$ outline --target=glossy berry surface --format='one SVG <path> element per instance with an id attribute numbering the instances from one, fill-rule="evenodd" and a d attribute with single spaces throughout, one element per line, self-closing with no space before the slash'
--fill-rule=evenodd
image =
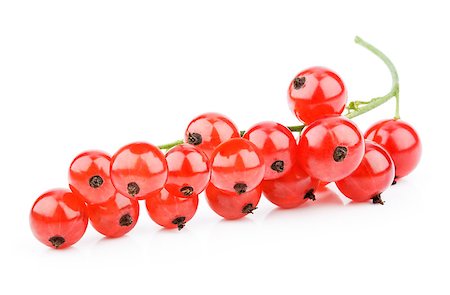
<path id="1" fill-rule="evenodd" d="M 111 182 L 110 175 L 110 163 L 111 159 L 110 156 L 103 152 L 99 151 L 87 151 L 77 156 L 72 162 L 69 169 L 69 185 L 72 191 L 77 193 L 82 196 L 86 203 L 91 204 L 95 204 L 102 203 L 113 197 L 115 189 Z"/>
<path id="2" fill-rule="evenodd" d="M 200 194 L 206 187 L 209 181 L 210 177 L 209 161 L 206 155 L 195 147 L 188 144 L 181 144 L 169 150 L 166 155 L 167 165 L 168 163 L 168 177 L 165 188 L 168 192 L 176 196 L 183 197 L 187 197 Z"/>
<path id="3" fill-rule="evenodd" d="M 31 229 L 34 235 L 39 241 L 48 246 L 53 248 L 60 249 L 68 247 L 79 241 L 84 234 L 88 223 L 88 218 L 87 209 L 85 204 L 81 197 L 68 190 L 62 189 L 55 189 L 45 193 L 38 198 L 33 205 L 29 216 Z"/>
<path id="4" fill-rule="evenodd" d="M 247 140 L 242 138 L 233 138 L 219 145 L 213 153 L 211 157 L 211 183 L 216 187 L 226 192 L 234 194 L 235 193 L 241 194 L 254 189 L 259 186 L 265 174 L 265 168 L 264 159 L 259 149 L 254 144 Z"/>
<path id="5" fill-rule="evenodd" d="M 320 182 L 317 180 L 311 177 L 301 169 L 299 165 L 295 165 L 288 173 L 279 179 L 263 181 L 262 185 L 263 193 L 268 200 L 274 204 L 282 208 L 292 208 L 297 207 L 309 200 L 315 200 L 314 192 L 318 189 Z"/>
<path id="6" fill-rule="evenodd" d="M 394 164 L 388 152 L 382 147 L 376 143 L 368 140 L 366 140 L 365 147 L 365 154 L 359 167 L 348 176 L 341 180 L 336 182 L 336 185 L 343 194 L 354 201 L 361 202 L 367 201 L 374 198 L 374 202 L 382 202 L 379 195 L 386 190 L 390 186 L 394 179 Z"/>
<path id="7" fill-rule="evenodd" d="M 291 83 L 288 90 L 288 99 L 289 107 L 299 120 L 303 121 L 306 125 L 318 119 L 328 115 L 340 115 L 343 111 L 345 107 L 347 99 L 347 92 L 344 84 L 339 76 L 331 70 L 321 67 L 313 67 L 303 71 L 296 76 Z"/>
<path id="8" fill-rule="evenodd" d="M 187 198 L 185 197 L 178 197 L 169 193 L 167 190 L 163 189 L 163 190 L 153 195 L 146 199 L 146 207 L 149 215 L 154 222 L 166 228 L 177 228 L 180 230 L 185 226 L 188 221 L 192 219 L 196 212 L 198 205 L 198 195 L 193 195 Z"/>
<path id="9" fill-rule="evenodd" d="M 168 169 L 166 160 L 164 155 L 156 146 L 146 143 L 137 142 L 127 145 L 123 147 L 112 157 L 110 174 L 113 185 L 119 192 L 127 196 L 137 197 L 139 199 L 143 199 L 147 197 L 151 194 L 160 190 L 164 187 L 168 176 Z"/>
<path id="10" fill-rule="evenodd" d="M 303 170 L 312 177 L 325 182 L 337 181 L 347 176 L 358 167 L 364 155 L 364 142 L 362 134 L 353 122 L 341 116 L 333 116 L 320 119 L 315 121 L 304 129 L 299 141 L 298 148 L 298 160 Z"/>
<path id="11" fill-rule="evenodd" d="M 93 227 L 100 233 L 108 237 L 113 238 L 123 236 L 134 228 L 139 217 L 139 205 L 136 198 L 125 196 L 118 192 L 116 192 L 113 197 L 104 203 L 91 205 L 88 205 L 89 218 Z"/>
<path id="12" fill-rule="evenodd" d="M 190 122 L 185 132 L 185 142 L 194 146 L 205 153 L 209 158 L 214 150 L 217 146 L 231 138 L 240 137 L 240 134 L 235 124 L 225 116 L 217 113 L 206 113 L 197 117 Z"/>
<path id="13" fill-rule="evenodd" d="M 378 122 L 368 129 L 365 134 L 366 139 L 375 141 L 386 149 L 394 161 L 396 178 L 401 178 L 411 173 L 419 163 L 422 151 L 422 147 L 420 139 L 415 129 L 407 123 L 401 120 L 395 120 L 391 119 Z"/>
<path id="14" fill-rule="evenodd" d="M 291 131 L 281 124 L 273 122 L 262 122 L 253 126 L 244 134 L 243 138 L 247 139 L 259 148 L 264 158 L 265 166 L 265 171 L 264 180 L 269 180 L 279 178 L 286 174 L 291 169 L 295 162 L 296 149 L 297 145 L 296 141 Z"/>
<path id="15" fill-rule="evenodd" d="M 210 184 L 206 190 L 206 197 L 208 204 L 212 210 L 222 217 L 226 219 L 238 219 L 243 217 L 251 213 L 256 209 L 261 197 L 262 191 L 261 186 L 258 186 L 254 189 L 245 193 L 241 194 L 236 193 L 230 194 L 221 190 Z"/>

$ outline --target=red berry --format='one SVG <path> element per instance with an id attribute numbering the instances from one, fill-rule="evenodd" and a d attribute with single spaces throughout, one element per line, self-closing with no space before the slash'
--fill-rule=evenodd
<path id="1" fill-rule="evenodd" d="M 300 138 L 298 146 L 298 160 L 301 166 L 311 177 L 327 182 L 337 181 L 347 176 L 359 166 L 364 154 L 364 143 L 362 135 L 357 127 L 352 121 L 340 116 L 333 116 L 316 120 L 305 128 Z"/>
<path id="2" fill-rule="evenodd" d="M 298 119 L 308 124 L 322 117 L 329 115 L 340 115 L 343 111 L 345 107 L 347 99 L 347 92 L 344 84 L 339 76 L 330 70 L 322 67 L 313 67 L 303 71 L 296 76 L 290 84 L 288 92 L 288 100 L 289 106 Z"/>
<path id="3" fill-rule="evenodd" d="M 262 191 L 261 186 L 258 186 L 254 189 L 245 193 L 239 194 L 238 193 L 230 194 L 221 190 L 210 184 L 206 190 L 206 198 L 208 203 L 212 210 L 216 212 L 219 215 L 226 219 L 236 219 L 241 218 L 254 211 L 256 209 L 260 199 Z"/>
<path id="4" fill-rule="evenodd" d="M 223 115 L 216 113 L 206 113 L 199 116 L 190 122 L 185 133 L 185 142 L 193 145 L 202 151 L 209 157 L 210 157 L 214 149 L 220 144 L 231 138 L 240 137 L 240 133 L 234 123 L 229 119 Z"/>
<path id="5" fill-rule="evenodd" d="M 178 197 L 169 193 L 167 190 L 164 189 L 159 192 L 152 195 L 146 199 L 146 208 L 152 220 L 158 224 L 166 228 L 178 228 L 180 231 L 190 219 L 194 216 L 198 206 L 198 196 L 193 194 L 190 198 L 182 197 Z"/>
<path id="6" fill-rule="evenodd" d="M 119 192 L 127 196 L 137 197 L 139 199 L 143 199 L 163 188 L 167 179 L 168 173 L 167 162 L 163 154 L 156 146 L 146 143 L 137 142 L 122 147 L 112 158 L 111 163 L 111 179 L 114 186 Z"/>
<path id="7" fill-rule="evenodd" d="M 88 205 L 89 218 L 93 227 L 100 233 L 108 237 L 119 237 L 124 235 L 133 229 L 139 217 L 139 205 L 136 198 L 128 197 L 116 192 L 113 197 L 104 203 L 92 205 Z"/>
<path id="8" fill-rule="evenodd" d="M 363 202 L 373 199 L 374 203 L 383 203 L 379 195 L 386 190 L 391 184 L 394 179 L 394 165 L 390 156 L 386 150 L 374 142 L 366 140 L 365 145 L 365 152 L 364 157 L 359 167 L 348 176 L 343 179 L 336 182 L 336 185 L 343 194 L 354 201 Z"/>
<path id="9" fill-rule="evenodd" d="M 297 144 L 295 139 L 291 131 L 283 125 L 273 122 L 262 122 L 256 125 L 255 125 L 246 132 L 243 137 L 257 146 L 261 151 L 264 158 L 265 166 L 265 171 L 264 180 L 269 180 L 279 178 L 286 174 L 294 164 Z"/>
<path id="10" fill-rule="evenodd" d="M 39 241 L 48 246 L 58 249 L 69 247 L 79 241 L 84 234 L 88 223 L 88 218 L 87 209 L 85 204 L 80 196 L 68 190 L 62 189 L 56 189 L 47 192 L 40 196 L 35 202 L 30 213 L 30 224 L 32 232 Z"/>
<path id="11" fill-rule="evenodd" d="M 372 140 L 384 147 L 388 152 L 392 158 L 395 166 L 395 175 L 397 179 L 405 176 L 412 172 L 418 164 L 420 160 L 422 149 L 421 141 L 417 133 L 413 127 L 404 121 L 391 119 L 378 122 L 368 129 L 365 135 L 366 139 Z"/>
<path id="12" fill-rule="evenodd" d="M 241 194 L 254 189 L 260 185 L 265 173 L 264 159 L 260 151 L 254 144 L 247 140 L 242 138 L 233 138 L 219 145 L 213 153 L 211 157 L 211 183 L 216 187 L 231 194 L 236 193 Z"/>
<path id="13" fill-rule="evenodd" d="M 195 147 L 187 144 L 181 144 L 169 150 L 166 155 L 166 158 L 168 166 L 168 177 L 165 189 L 170 193 L 176 196 L 183 197 L 187 197 L 200 194 L 206 187 L 209 181 L 210 176 L 209 167 L 209 161 L 206 155 Z"/>
<path id="14" fill-rule="evenodd" d="M 102 203 L 113 197 L 115 189 L 111 182 L 110 175 L 110 156 L 100 151 L 87 151 L 77 156 L 70 165 L 69 174 L 69 185 L 72 191 L 75 192 L 84 198 L 85 202 L 89 204 L 95 204 Z"/>
<path id="15" fill-rule="evenodd" d="M 294 167 L 285 175 L 279 179 L 263 181 L 262 186 L 263 192 L 267 199 L 274 204 L 282 208 L 293 208 L 299 206 L 309 200 L 315 200 L 314 192 L 319 186 L 319 181 L 310 177 L 307 173 L 302 170 L 299 165 L 294 165 Z"/>

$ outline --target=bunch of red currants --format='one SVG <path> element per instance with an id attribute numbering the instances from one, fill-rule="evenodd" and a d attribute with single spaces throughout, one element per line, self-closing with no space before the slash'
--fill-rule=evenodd
<path id="1" fill-rule="evenodd" d="M 262 122 L 241 133 L 233 122 L 223 115 L 216 113 L 203 114 L 191 121 L 186 129 L 184 141 L 158 147 L 144 142 L 131 143 L 118 150 L 112 157 L 101 151 L 88 151 L 77 156 L 69 166 L 69 190 L 56 189 L 46 192 L 35 201 L 30 214 L 30 222 L 32 230 L 37 239 L 48 246 L 58 249 L 67 247 L 75 243 L 84 235 L 89 219 L 95 230 L 108 237 L 120 237 L 134 228 L 139 216 L 139 200 L 144 200 L 150 218 L 163 227 L 182 229 L 196 212 L 200 193 L 205 192 L 206 199 L 212 210 L 225 219 L 235 219 L 242 218 L 256 209 L 262 194 L 272 203 L 282 208 L 293 208 L 309 201 L 315 201 L 315 191 L 333 181 L 342 193 L 352 201 L 384 204 L 380 194 L 398 179 L 408 175 L 418 164 L 421 152 L 421 144 L 417 133 L 410 125 L 398 119 L 385 120 L 377 123 L 368 129 L 364 135 L 352 121 L 341 115 L 347 104 L 347 91 L 340 77 L 329 69 L 314 66 L 300 73 L 291 82 L 288 91 L 289 106 L 299 120 L 306 124 L 301 126 L 287 127 L 275 122 Z M 298 140 L 294 137 L 293 132 L 302 132 Z M 168 149 L 166 155 L 160 150 Z"/>

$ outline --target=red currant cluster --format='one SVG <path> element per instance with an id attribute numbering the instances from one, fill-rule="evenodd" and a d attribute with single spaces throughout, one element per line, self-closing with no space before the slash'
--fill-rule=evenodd
<path id="1" fill-rule="evenodd" d="M 206 199 L 212 210 L 225 219 L 242 218 L 256 209 L 262 194 L 270 201 L 281 208 L 292 208 L 315 199 L 314 192 L 333 181 L 342 193 L 353 201 L 364 202 L 371 200 L 375 203 L 383 204 L 380 194 L 399 178 L 406 176 L 417 166 L 421 152 L 421 144 L 418 135 L 411 126 L 397 118 L 379 122 L 368 129 L 364 136 L 352 121 L 341 115 L 347 104 L 347 91 L 341 79 L 336 73 L 322 67 L 313 67 L 299 73 L 289 85 L 288 94 L 289 106 L 298 119 L 307 125 L 287 127 L 275 122 L 263 122 L 255 125 L 245 132 L 240 132 L 233 122 L 222 114 L 210 113 L 201 115 L 191 121 L 186 130 L 184 140 L 158 147 L 144 142 L 131 143 L 118 150 L 112 157 L 100 151 L 88 151 L 77 156 L 69 166 L 69 190 L 52 190 L 39 197 L 33 205 L 30 216 L 31 228 L 37 239 L 53 248 L 65 248 L 75 243 L 84 235 L 89 219 L 96 230 L 107 237 L 120 237 L 134 228 L 139 216 L 139 200 L 144 200 L 150 218 L 163 227 L 182 229 L 196 212 L 200 194 L 205 190 Z M 380 102 L 381 97 L 368 102 L 353 102 L 349 104 L 347 117 L 352 117 L 369 109 Z M 398 82 L 389 95 L 398 97 Z M 302 132 L 297 141 L 292 132 Z M 161 150 L 169 150 L 164 155 Z"/>

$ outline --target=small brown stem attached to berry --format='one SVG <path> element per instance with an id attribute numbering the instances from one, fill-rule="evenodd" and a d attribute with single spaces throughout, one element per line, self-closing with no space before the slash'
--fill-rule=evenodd
<path id="1" fill-rule="evenodd" d="M 197 133 L 189 133 L 188 136 L 188 143 L 196 146 L 202 143 L 202 138 L 201 134 Z"/>
<path id="2" fill-rule="evenodd" d="M 52 245 L 54 247 L 57 249 L 63 244 L 65 243 L 65 239 L 63 237 L 59 236 L 54 236 L 48 239 L 50 240 L 48 240 Z"/>
<path id="3" fill-rule="evenodd" d="M 128 227 L 129 226 L 133 223 L 133 220 L 130 214 L 129 213 L 125 213 L 127 214 L 122 215 L 119 221 L 119 225 L 123 227 L 126 226 Z"/>
<path id="4" fill-rule="evenodd" d="M 176 218 L 172 221 L 172 225 L 173 224 L 177 225 L 179 231 L 185 227 L 186 223 L 186 217 L 182 216 Z"/>
<path id="5" fill-rule="evenodd" d="M 254 214 L 254 212 L 252 212 L 258 208 L 256 207 L 254 207 L 252 203 L 248 203 L 250 204 L 247 204 L 243 207 L 242 212 L 242 213 L 247 214 Z"/>
<path id="6" fill-rule="evenodd" d="M 89 183 L 90 187 L 94 188 L 95 189 L 101 187 L 104 181 L 103 180 L 101 176 L 97 175 L 94 176 L 93 176 L 89 179 Z"/>
<path id="7" fill-rule="evenodd" d="M 284 161 L 280 160 L 276 160 L 278 161 L 273 162 L 271 166 L 271 169 L 279 173 L 280 173 L 284 171 Z"/>
<path id="8" fill-rule="evenodd" d="M 309 192 L 308 190 L 304 196 L 304 199 L 309 199 L 313 201 L 317 200 L 316 199 L 314 193 L 314 189 L 310 189 Z"/>
<path id="9" fill-rule="evenodd" d="M 296 77 L 293 82 L 293 85 L 294 89 L 298 90 L 299 89 L 303 88 L 305 86 L 306 78 L 304 77 Z"/>
<path id="10" fill-rule="evenodd" d="M 373 204 L 379 204 L 384 205 L 385 202 L 382 200 L 381 195 L 382 194 L 378 194 L 376 195 L 372 198 Z"/>
<path id="11" fill-rule="evenodd" d="M 342 146 L 337 146 L 334 151 L 333 156 L 334 161 L 337 162 L 341 162 L 346 158 L 348 151 L 348 149 L 346 147 Z"/>
<path id="12" fill-rule="evenodd" d="M 189 186 L 185 186 L 181 188 L 180 191 L 183 195 L 187 197 L 192 195 L 194 190 L 193 187 Z"/>
<path id="13" fill-rule="evenodd" d="M 136 182 L 130 182 L 129 184 L 128 182 L 127 188 L 129 195 L 133 196 L 133 197 L 139 193 L 140 192 L 140 188 Z"/>
<path id="14" fill-rule="evenodd" d="M 237 194 L 240 194 L 238 195 L 245 193 L 247 190 L 247 185 L 244 183 L 236 183 L 233 187 Z"/>

